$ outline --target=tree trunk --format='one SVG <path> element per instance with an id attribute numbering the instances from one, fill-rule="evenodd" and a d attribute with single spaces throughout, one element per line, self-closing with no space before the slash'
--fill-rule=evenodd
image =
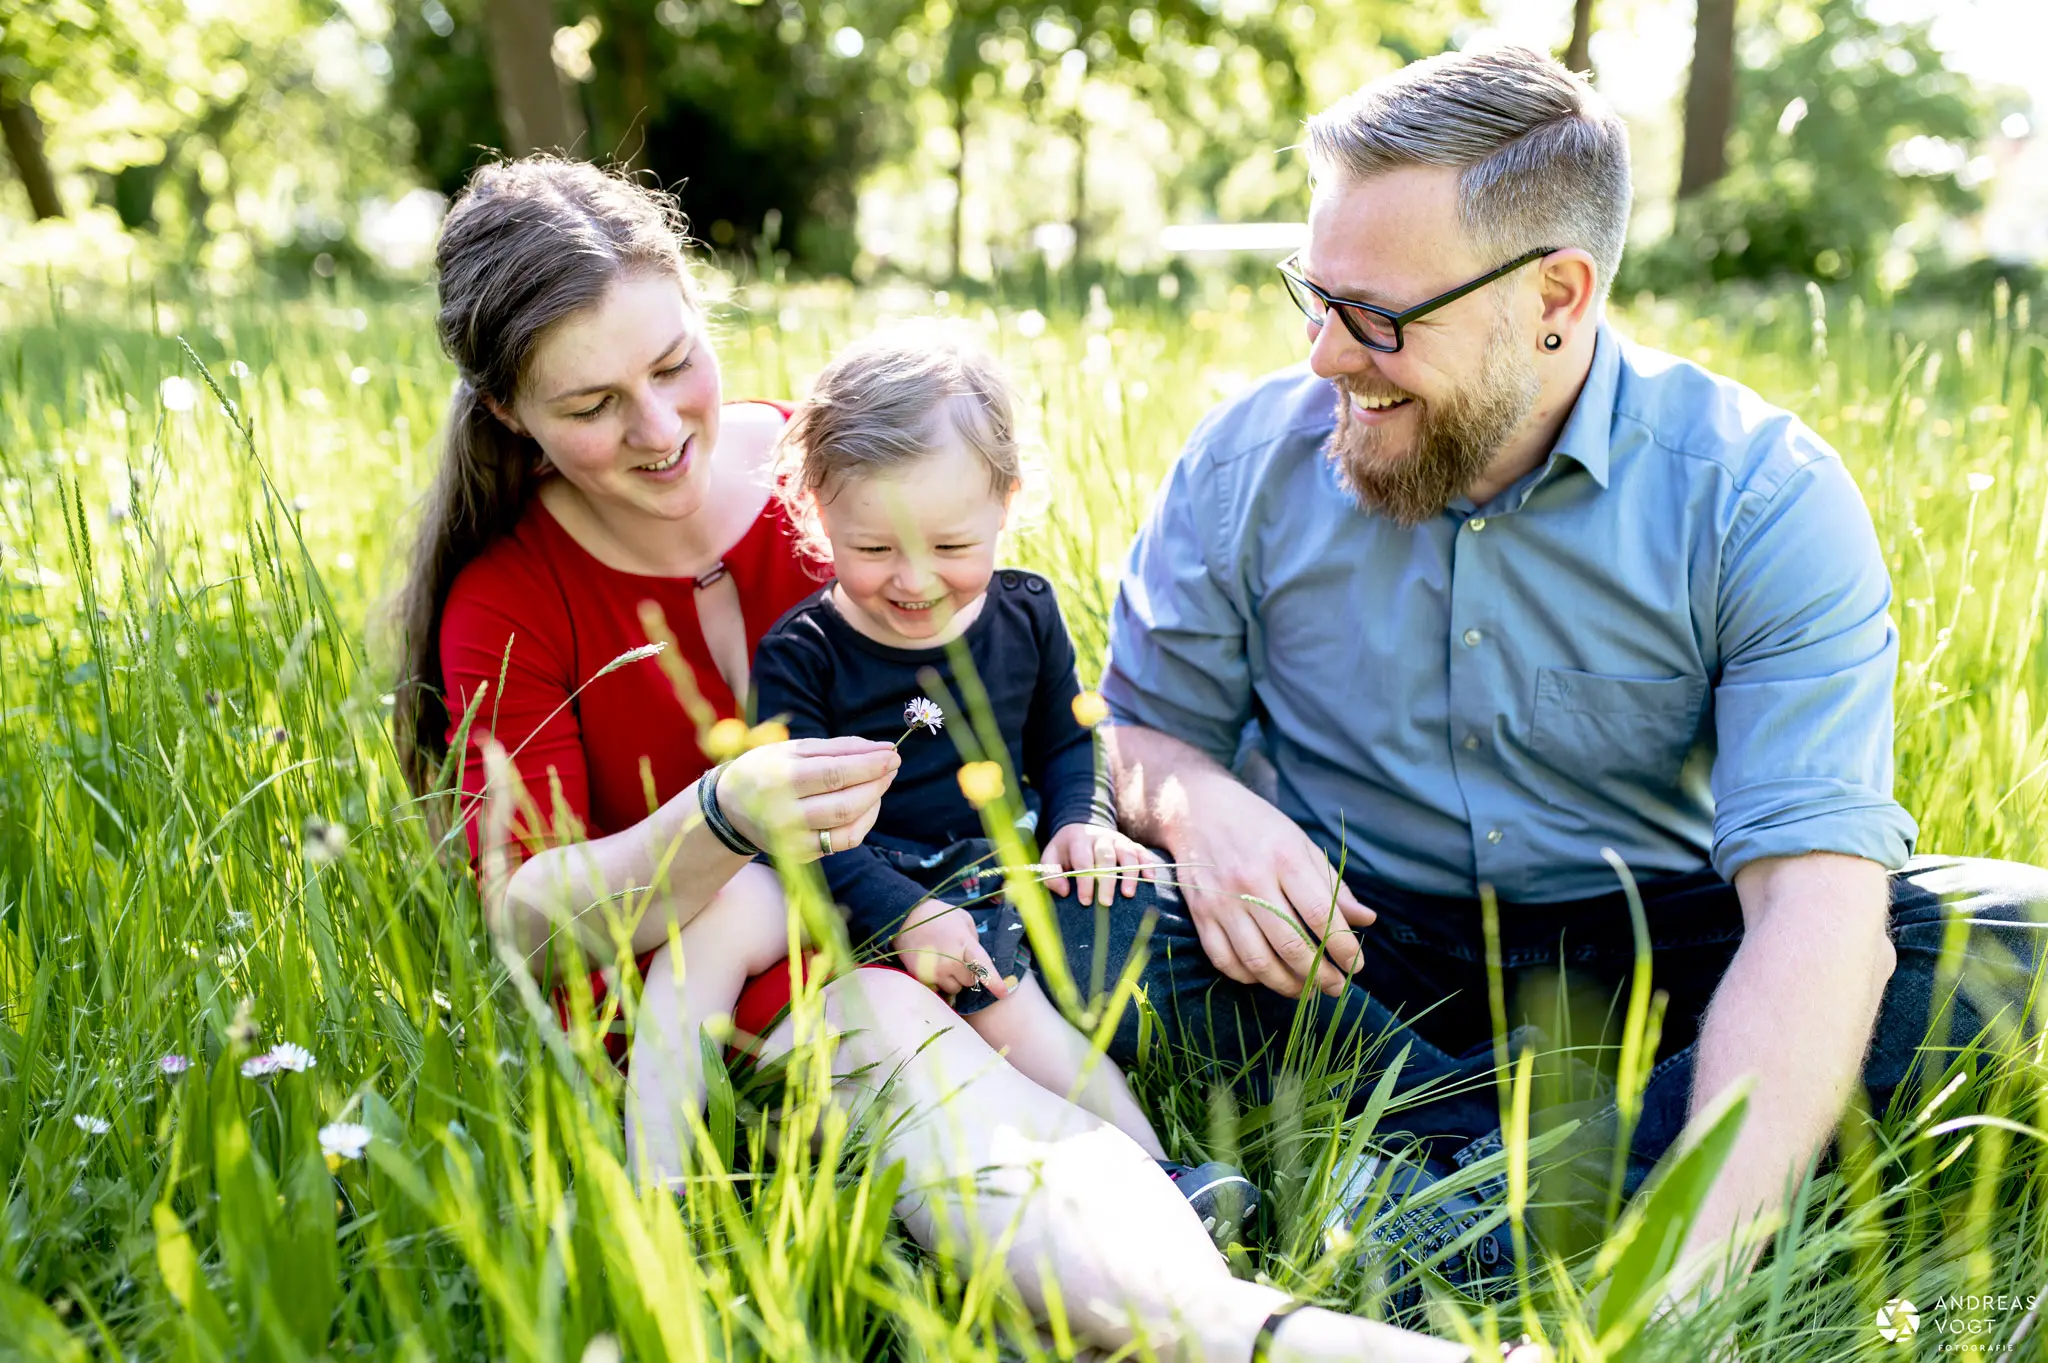
<path id="1" fill-rule="evenodd" d="M 620 127 L 605 134 L 615 139 L 610 154 L 621 166 L 636 170 L 644 166 L 648 126 L 654 113 L 649 76 L 649 40 L 643 0 L 631 0 L 610 5 L 602 11 L 606 41 L 616 54 L 618 69 L 617 111 L 621 117 Z"/>
<path id="2" fill-rule="evenodd" d="M 26 90 L 18 100 L 13 91 L 0 87 L 0 132 L 4 137 L 8 152 L 26 188 L 34 217 L 39 220 L 64 217 L 63 208 L 54 180 L 43 151 L 40 122 L 26 97 Z"/>
<path id="3" fill-rule="evenodd" d="M 1737 0 L 1697 0 L 1695 45 L 1684 105 L 1682 163 L 1677 195 L 1681 200 L 1704 191 L 1725 174 L 1727 141 L 1733 117 L 1735 73 L 1734 44 Z"/>
<path id="4" fill-rule="evenodd" d="M 551 55 L 556 21 L 551 0 L 485 0 L 483 15 L 497 104 L 513 154 L 523 155 L 540 150 L 574 151 L 586 132 L 579 108 L 569 98 Z"/>
<path id="5" fill-rule="evenodd" d="M 966 139 L 968 123 L 964 90 L 955 93 L 953 126 L 956 136 L 956 158 L 952 175 L 955 191 L 955 201 L 952 208 L 951 237 L 951 277 L 954 282 L 964 278 L 964 216 L 967 157 Z"/>
<path id="6" fill-rule="evenodd" d="M 1593 28 L 1593 16 L 1594 0 L 1574 0 L 1571 36 L 1563 60 L 1567 68 L 1575 72 L 1585 72 L 1591 69 L 1590 44 Z"/>

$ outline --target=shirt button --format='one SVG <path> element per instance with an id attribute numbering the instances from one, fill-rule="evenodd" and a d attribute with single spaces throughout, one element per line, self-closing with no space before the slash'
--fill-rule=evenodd
<path id="1" fill-rule="evenodd" d="M 1468 522 L 1468 528 L 1475 533 L 1482 531 L 1488 522 L 1484 516 L 1471 518 Z"/>
<path id="2" fill-rule="evenodd" d="M 1483 637 L 1482 632 L 1475 628 L 1466 630 L 1462 637 L 1463 643 L 1468 647 L 1476 647 L 1481 641 Z"/>
<path id="3" fill-rule="evenodd" d="M 1480 740 L 1476 734 L 1468 734 L 1462 741 L 1462 747 L 1468 751 L 1476 751 L 1480 746 Z"/>
<path id="4" fill-rule="evenodd" d="M 1019 585 L 1019 578 L 1017 573 L 1013 571 L 1006 571 L 1001 574 L 1001 580 L 1004 587 L 1013 590 Z"/>
<path id="5" fill-rule="evenodd" d="M 1503 840 L 1504 834 L 1502 830 L 1498 828 L 1488 830 L 1486 836 L 1488 843 L 1498 844 Z"/>

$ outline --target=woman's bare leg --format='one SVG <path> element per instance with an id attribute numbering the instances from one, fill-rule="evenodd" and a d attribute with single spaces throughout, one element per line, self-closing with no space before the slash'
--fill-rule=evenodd
<path id="1" fill-rule="evenodd" d="M 680 930 L 681 962 L 675 960 L 669 944 L 658 949 L 646 972 L 629 1058 L 625 1101 L 628 1168 L 637 1177 L 669 1180 L 683 1174 L 680 1149 L 686 1127 L 682 1112 L 702 1109 L 706 1095 L 699 1037 L 706 1023 L 719 1016 L 729 1019 L 745 981 L 787 959 L 786 903 L 773 872 L 759 865 L 743 867 L 711 903 Z"/>
<path id="2" fill-rule="evenodd" d="M 1155 1161 L 1166 1157 L 1163 1145 L 1129 1089 L 1125 1076 L 1114 1062 L 1094 1051 L 1086 1038 L 1058 1012 L 1031 975 L 1026 975 L 1008 997 L 965 1016 L 971 1028 L 1015 1069 L 1044 1088 L 1112 1124 L 1138 1144 Z"/>
<path id="3" fill-rule="evenodd" d="M 917 1241 L 935 1249 L 992 1244 L 1013 1233 L 1005 1262 L 1012 1279 L 1036 1311 L 1056 1289 L 1075 1332 L 1100 1348 L 1117 1348 L 1142 1335 L 1164 1356 L 1194 1363 L 1247 1363 L 1261 1323 L 1287 1299 L 1279 1290 L 1234 1279 L 1189 1205 L 1141 1148 L 1124 1133 L 1034 1083 L 1002 1060 L 933 993 L 904 974 L 858 969 L 824 989 L 825 1023 L 840 1036 L 835 1062 L 848 1098 L 883 1103 L 884 1156 L 907 1166 L 906 1184 L 897 1209 Z M 1395 1363 L 1448 1363 L 1468 1357 L 1462 1346 L 1313 1308 L 1291 1315 L 1274 1338 L 1273 1360 L 1389 1360 Z M 766 1039 L 766 1054 L 785 1053 L 793 1042 L 793 1025 L 784 1021 Z"/>

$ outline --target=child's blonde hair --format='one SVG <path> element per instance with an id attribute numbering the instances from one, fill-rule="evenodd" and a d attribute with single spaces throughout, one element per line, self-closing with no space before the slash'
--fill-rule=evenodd
<path id="1" fill-rule="evenodd" d="M 927 321 L 897 326 L 854 344 L 828 365 L 784 428 L 780 441 L 779 492 L 806 550 L 822 560 L 829 554 L 816 514 L 816 502 L 848 479 L 874 476 L 903 466 L 933 451 L 947 427 L 986 463 L 993 495 L 1006 498 L 1022 483 L 1023 459 L 1016 433 L 1014 392 L 995 359 L 953 325 Z"/>

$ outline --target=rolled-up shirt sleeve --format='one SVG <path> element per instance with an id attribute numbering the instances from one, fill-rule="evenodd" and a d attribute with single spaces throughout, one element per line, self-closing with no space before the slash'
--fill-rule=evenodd
<path id="1" fill-rule="evenodd" d="M 1725 879 L 1757 859 L 1826 852 L 1857 856 L 1895 870 L 1909 857 L 1918 827 L 1893 797 L 1893 692 L 1900 642 L 1889 616 L 1892 588 L 1868 512 L 1850 476 L 1837 459 L 1822 454 L 1806 462 L 1769 495 L 1746 494 L 1723 564 L 1718 625 L 1721 673 L 1714 691 L 1714 720 L 1718 750 L 1711 777 L 1715 806 L 1712 864 Z"/>
<path id="2" fill-rule="evenodd" d="M 1113 723 L 1146 726 L 1188 742 L 1227 767 L 1232 760 L 1251 709 L 1251 681 L 1246 652 L 1247 626 L 1244 613 L 1228 593 L 1216 560 L 1214 519 L 1221 510 L 1215 490 L 1202 486 L 1208 463 L 1199 431 L 1171 472 L 1133 546 L 1110 618 L 1108 657 L 1101 687 Z"/>

